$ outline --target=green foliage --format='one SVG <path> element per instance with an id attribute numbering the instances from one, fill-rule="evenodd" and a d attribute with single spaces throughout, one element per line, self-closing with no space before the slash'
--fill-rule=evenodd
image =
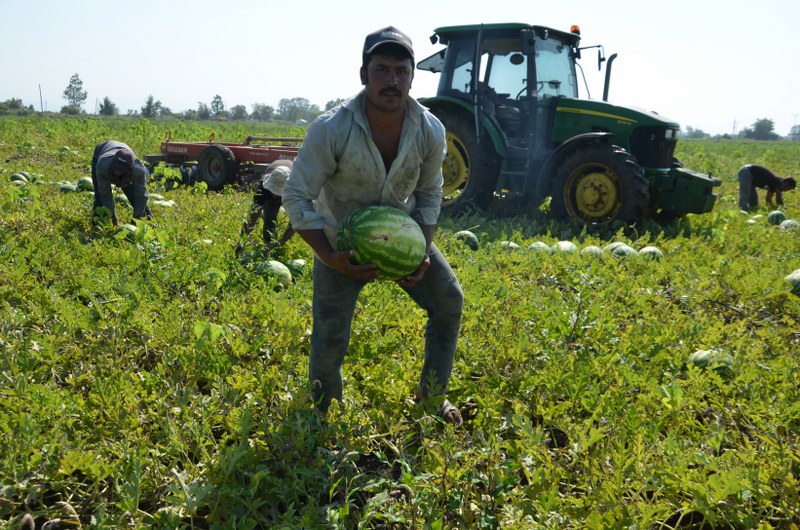
<path id="1" fill-rule="evenodd" d="M 452 264 L 465 292 L 466 307 L 449 396 L 461 409 L 466 423 L 459 430 L 443 424 L 412 399 L 424 354 L 424 313 L 392 282 L 371 282 L 360 298 L 344 370 L 344 399 L 323 419 L 315 412 L 306 384 L 312 289 L 309 273 L 278 292 L 232 253 L 252 198 L 244 193 L 211 193 L 199 187 L 164 190 L 160 180 L 150 181 L 150 191 L 176 203 L 119 237 L 107 223 L 92 231 L 90 193 L 60 193 L 58 183 L 86 176 L 93 146 L 110 137 L 125 140 L 139 154 L 156 153 L 167 129 L 178 139 L 207 141 L 211 126 L 173 120 L 49 118 L 0 118 L 0 492 L 0 526 L 14 528 L 25 512 L 41 523 L 59 518 L 84 528 L 682 528 L 793 528 L 800 520 L 800 465 L 797 460 L 800 390 L 800 300 L 786 276 L 800 268 L 797 234 L 767 223 L 765 207 L 752 225 L 737 207 L 736 169 L 745 163 L 770 160 L 778 173 L 797 172 L 800 152 L 789 142 L 681 141 L 679 157 L 690 167 L 714 171 L 723 181 L 714 212 L 661 226 L 650 222 L 592 230 L 550 220 L 543 211 L 512 219 L 475 215 L 442 221 L 435 241 Z M 662 251 L 661 259 L 527 250 L 535 240 L 550 245 L 569 240 L 579 249 L 619 241 L 636 250 L 652 245 Z M 291 136 L 298 130 L 251 122 L 212 124 L 218 140 L 241 141 L 247 134 Z M 728 369 L 701 368 L 686 360 L 697 350 L 720 352 Z M 314 262 L 307 244 L 293 237 L 275 256 Z M 792 192 L 784 195 L 786 215 L 800 219 L 800 199 Z M 455 235 L 463 229 L 473 232 L 481 243 L 474 251 Z M 11 174 L 38 175 L 37 181 L 12 185 Z M 129 208 L 119 205 L 120 223 L 131 223 Z M 517 243 L 515 252 L 500 251 L 502 240 Z"/>

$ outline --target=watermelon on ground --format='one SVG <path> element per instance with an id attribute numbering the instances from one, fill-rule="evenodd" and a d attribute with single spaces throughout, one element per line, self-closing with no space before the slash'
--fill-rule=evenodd
<path id="1" fill-rule="evenodd" d="M 797 269 L 785 277 L 784 279 L 790 286 L 791 292 L 796 295 L 800 297 L 800 269 Z"/>
<path id="2" fill-rule="evenodd" d="M 614 249 L 620 246 L 627 245 L 627 244 L 621 241 L 615 241 L 611 243 L 610 243 L 603 248 L 604 253 L 605 252 L 613 252 Z"/>
<path id="3" fill-rule="evenodd" d="M 455 239 L 463 242 L 467 246 L 473 250 L 477 250 L 479 245 L 478 237 L 472 232 L 468 230 L 461 230 L 454 234 Z"/>
<path id="4" fill-rule="evenodd" d="M 501 241 L 500 244 L 501 247 L 508 251 L 512 251 L 519 250 L 520 248 L 518 244 L 512 241 L 506 241 L 508 240 L 504 241 Z"/>
<path id="5" fill-rule="evenodd" d="M 297 258 L 287 261 L 285 264 L 291 273 L 293 279 L 299 278 L 304 275 L 306 270 L 307 264 L 306 260 L 301 258 Z"/>
<path id="6" fill-rule="evenodd" d="M 94 187 L 93 182 L 91 177 L 84 176 L 80 178 L 77 182 L 77 189 L 83 191 L 94 191 Z"/>
<path id="7" fill-rule="evenodd" d="M 779 224 L 779 229 L 784 230 L 788 230 L 792 231 L 800 229 L 800 222 L 793 219 L 787 219 Z"/>
<path id="8" fill-rule="evenodd" d="M 354 250 L 353 263 L 377 265 L 380 271 L 378 279 L 397 280 L 407 277 L 418 268 L 425 256 L 427 248 L 425 236 L 419 225 L 410 215 L 394 207 L 378 205 L 374 205 L 356 209 L 341 219 L 337 231 L 337 246 L 339 250 Z"/>
<path id="9" fill-rule="evenodd" d="M 769 223 L 775 225 L 779 225 L 788 218 L 786 217 L 784 212 L 780 210 L 773 210 L 767 215 L 767 219 Z"/>
<path id="10" fill-rule="evenodd" d="M 732 356 L 714 348 L 706 350 L 698 350 L 692 353 L 688 359 L 688 363 L 702 369 L 710 368 L 714 370 L 722 376 L 730 376 L 733 372 L 734 361 Z"/>
<path id="11" fill-rule="evenodd" d="M 138 226 L 131 224 L 120 224 L 115 233 L 117 238 L 124 238 L 133 241 L 138 230 Z"/>
<path id="12" fill-rule="evenodd" d="M 624 259 L 638 255 L 638 252 L 627 244 L 622 243 L 622 244 L 614 246 L 610 253 L 619 258 Z"/>
<path id="13" fill-rule="evenodd" d="M 275 290 L 280 290 L 289 287 L 292 282 L 292 274 L 285 264 L 274 260 L 268 260 L 259 264 L 256 268 L 256 273 L 263 277 L 275 281 Z"/>
<path id="14" fill-rule="evenodd" d="M 573 242 L 564 240 L 565 241 L 559 241 L 555 243 L 552 247 L 553 252 L 569 253 L 573 253 L 577 252 L 577 246 Z"/>
<path id="15" fill-rule="evenodd" d="M 663 256 L 663 252 L 655 246 L 646 246 L 639 250 L 639 255 L 653 260 L 660 260 Z"/>
<path id="16" fill-rule="evenodd" d="M 62 192 L 77 192 L 78 190 L 77 186 L 74 184 L 70 182 L 64 182 L 59 185 L 61 193 Z"/>
<path id="17" fill-rule="evenodd" d="M 528 250 L 531 251 L 549 253 L 547 254 L 554 252 L 550 245 L 542 241 L 537 241 L 532 243 L 528 246 Z"/>
<path id="18" fill-rule="evenodd" d="M 13 182 L 19 182 L 28 183 L 28 179 L 24 174 L 20 173 L 15 173 L 10 176 L 10 180 Z"/>
<path id="19" fill-rule="evenodd" d="M 589 245 L 585 247 L 580 251 L 580 255 L 596 256 L 597 257 L 602 256 L 603 252 L 601 248 L 597 246 L 593 245 Z"/>

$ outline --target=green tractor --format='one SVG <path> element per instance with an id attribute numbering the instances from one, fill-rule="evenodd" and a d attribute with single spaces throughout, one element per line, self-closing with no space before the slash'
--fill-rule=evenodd
<path id="1" fill-rule="evenodd" d="M 571 218 L 583 225 L 603 224 L 616 220 L 633 223 L 649 217 L 665 221 L 687 214 L 711 212 L 716 198 L 712 191 L 722 181 L 684 167 L 674 156 L 680 125 L 655 113 L 608 104 L 607 99 L 611 65 L 616 55 L 607 60 L 603 100 L 579 99 L 576 63 L 581 54 L 579 28 L 569 32 L 518 23 L 442 27 L 430 39 L 447 47 L 418 63 L 417 69 L 441 74 L 436 97 L 419 98 L 443 123 L 447 130 L 448 155 L 443 165 L 444 181 L 443 213 L 459 213 L 473 208 L 490 209 L 494 202 L 507 211 L 536 208 L 549 196 L 551 214 L 560 219 Z M 599 45 L 598 50 L 598 68 L 606 60 Z"/>

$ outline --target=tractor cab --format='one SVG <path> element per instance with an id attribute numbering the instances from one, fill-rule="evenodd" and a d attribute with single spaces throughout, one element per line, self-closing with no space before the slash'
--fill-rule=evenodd
<path id="1" fill-rule="evenodd" d="M 440 73 L 437 96 L 459 99 L 475 107 L 477 114 L 485 114 L 489 120 L 494 121 L 504 135 L 508 146 L 529 146 L 538 121 L 545 126 L 547 101 L 556 97 L 578 98 L 578 89 L 575 62 L 579 35 L 537 26 L 521 24 L 496 24 L 476 26 L 463 26 L 437 29 L 435 36 L 438 42 L 446 44 L 447 48 L 419 62 L 417 69 Z"/>

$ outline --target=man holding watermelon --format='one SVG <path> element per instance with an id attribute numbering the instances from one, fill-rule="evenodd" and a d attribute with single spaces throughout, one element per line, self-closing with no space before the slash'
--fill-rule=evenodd
<path id="1" fill-rule="evenodd" d="M 367 283 L 378 278 L 381 269 L 374 263 L 358 264 L 353 262 L 354 252 L 336 249 L 337 223 L 359 207 L 378 205 L 394 207 L 408 214 L 421 226 L 428 250 L 414 272 L 396 282 L 427 314 L 424 361 L 416 392 L 418 400 L 439 403 L 438 414 L 446 422 L 456 425 L 463 423 L 459 410 L 444 397 L 451 373 L 463 307 L 463 291 L 450 266 L 432 241 L 440 211 L 443 178 L 441 169 L 446 150 L 445 131 L 441 122 L 409 95 L 414 73 L 414 56 L 411 39 L 392 26 L 368 34 L 364 43 L 360 73 L 363 91 L 319 117 L 309 128 L 285 187 L 283 205 L 296 232 L 313 248 L 315 255 L 314 269 L 313 322 L 309 368 L 310 381 L 320 409 L 326 412 L 332 400 L 342 398 L 342 366 L 349 342 L 353 314 L 359 293 Z"/>

